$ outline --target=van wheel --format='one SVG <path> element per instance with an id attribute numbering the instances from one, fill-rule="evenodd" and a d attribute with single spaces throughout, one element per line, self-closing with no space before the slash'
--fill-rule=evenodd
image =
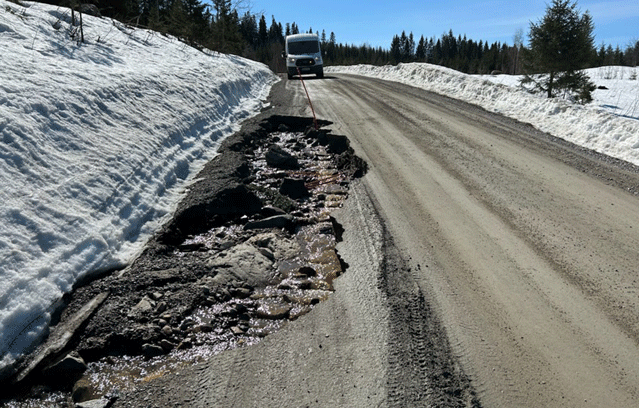
<path id="1" fill-rule="evenodd" d="M 293 75 L 289 74 L 287 74 L 287 78 L 290 80 L 293 79 Z"/>
<path id="2" fill-rule="evenodd" d="M 321 79 L 322 77 L 323 79 L 324 75 L 323 70 L 322 70 L 316 74 L 316 77 Z"/>

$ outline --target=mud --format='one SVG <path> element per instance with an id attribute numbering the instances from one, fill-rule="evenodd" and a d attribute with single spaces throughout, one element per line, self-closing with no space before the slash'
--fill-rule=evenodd
<path id="1" fill-rule="evenodd" d="M 84 283 L 65 298 L 66 306 L 52 335 L 61 330 L 85 304 L 98 295 L 108 296 L 97 310 L 75 331 L 64 349 L 46 353 L 46 343 L 25 361 L 12 397 L 0 402 L 13 407 L 42 406 L 71 406 L 75 403 L 102 398 L 106 406 L 120 394 L 152 379 L 194 364 L 223 351 L 251 345 L 310 311 L 315 305 L 329 297 L 334 289 L 332 282 L 348 268 L 334 248 L 341 237 L 341 226 L 329 215 L 332 209 L 340 207 L 348 195 L 349 180 L 366 172 L 365 163 L 354 155 L 347 139 L 313 127 L 311 118 L 263 115 L 244 125 L 241 131 L 224 141 L 217 157 L 202 170 L 173 217 L 148 243 L 137 259 L 124 270 L 110 272 L 93 281 Z M 43 376 L 43 369 L 72 351 L 88 364 L 85 372 L 54 379 Z M 296 164 L 279 165 L 266 158 L 274 147 L 293 158 Z"/>

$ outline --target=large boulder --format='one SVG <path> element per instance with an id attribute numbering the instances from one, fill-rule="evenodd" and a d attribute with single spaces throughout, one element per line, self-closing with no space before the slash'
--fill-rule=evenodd
<path id="1" fill-rule="evenodd" d="M 296 157 L 286 151 L 281 147 L 277 145 L 274 145 L 270 147 L 265 156 L 266 162 L 269 166 L 274 167 L 280 169 L 299 169 L 299 163 Z"/>
<path id="2" fill-rule="evenodd" d="M 207 265 L 216 275 L 212 280 L 218 284 L 226 285 L 234 281 L 244 282 L 252 287 L 263 287 L 269 284 L 274 280 L 275 274 L 273 267 L 273 261 L 266 256 L 256 247 L 248 243 L 243 243 L 232 248 L 209 261 Z"/>

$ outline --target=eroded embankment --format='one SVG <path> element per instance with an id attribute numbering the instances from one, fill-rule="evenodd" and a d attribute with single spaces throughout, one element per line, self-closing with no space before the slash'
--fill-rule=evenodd
<path id="1" fill-rule="evenodd" d="M 89 283 L 75 290 L 50 338 L 64 339 L 53 347 L 46 343 L 26 362 L 16 384 L 22 396 L 11 404 L 57 406 L 102 398 L 105 403 L 131 387 L 221 351 L 255 343 L 288 322 L 304 314 L 333 291 L 332 282 L 346 267 L 334 248 L 340 239 L 341 228 L 330 215 L 331 209 L 339 207 L 348 194 L 348 181 L 363 174 L 366 164 L 354 155 L 346 137 L 311 128 L 312 120 L 298 117 L 271 116 L 259 122 L 252 122 L 223 143 L 216 158 L 208 164 L 198 176 L 173 217 L 148 244 L 143 252 L 129 267 Z M 94 304 L 95 308 L 78 314 L 87 304 Z"/>

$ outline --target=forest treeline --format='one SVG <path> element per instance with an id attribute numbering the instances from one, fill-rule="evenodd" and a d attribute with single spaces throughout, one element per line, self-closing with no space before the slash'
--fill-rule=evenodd
<path id="1" fill-rule="evenodd" d="M 269 22 L 265 16 L 256 14 L 242 8 L 243 0 L 210 0 L 209 4 L 198 0 L 94 0 L 102 15 L 114 18 L 132 26 L 152 29 L 159 32 L 173 35 L 194 46 L 242 56 L 268 64 L 275 71 L 284 71 L 284 62 L 281 56 L 286 35 L 304 32 L 316 33 L 320 36 L 326 65 L 370 64 L 375 65 L 394 64 L 402 62 L 426 62 L 451 68 L 468 74 L 484 74 L 496 71 L 511 74 L 520 74 L 522 70 L 521 58 L 523 33 L 515 33 L 512 45 L 477 41 L 453 34 L 452 30 L 438 38 L 422 36 L 417 40 L 412 33 L 403 32 L 393 37 L 388 48 L 338 43 L 334 32 L 327 35 L 325 31 L 313 31 L 312 27 L 302 30 L 294 22 L 283 25 L 272 16 Z M 623 49 L 602 44 L 598 49 L 592 49 L 591 66 L 616 65 L 636 66 L 639 61 L 639 41 Z M 79 7 L 81 0 L 43 0 L 48 3 L 62 6 Z"/>
<path id="2" fill-rule="evenodd" d="M 412 32 L 408 35 L 403 32 L 392 39 L 390 51 L 391 62 L 426 62 L 451 68 L 468 74 L 485 74 L 497 71 L 508 74 L 522 74 L 522 61 L 521 56 L 524 45 L 522 41 L 523 33 L 518 33 L 514 35 L 513 45 L 497 42 L 490 44 L 482 41 L 476 42 L 461 35 L 455 36 L 451 30 L 437 39 L 433 37 L 426 39 L 422 35 L 416 43 Z M 610 45 L 606 46 L 602 44 L 598 49 L 593 48 L 591 52 L 590 67 L 609 65 L 619 65 L 636 66 L 639 60 L 639 40 L 634 45 L 628 46 L 623 52 L 618 45 L 614 50 Z"/>

